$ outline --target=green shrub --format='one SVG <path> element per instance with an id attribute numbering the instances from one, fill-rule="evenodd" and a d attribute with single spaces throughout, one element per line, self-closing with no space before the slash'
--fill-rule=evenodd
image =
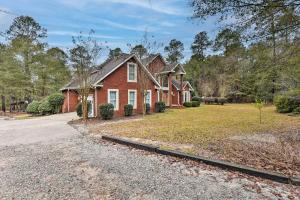
<path id="1" fill-rule="evenodd" d="M 53 112 L 53 108 L 50 104 L 46 98 L 45 100 L 41 101 L 41 102 L 38 107 L 38 109 L 39 113 L 43 115 L 50 114 Z"/>
<path id="2" fill-rule="evenodd" d="M 298 96 L 291 96 L 288 94 L 284 94 L 286 95 L 279 95 L 275 97 L 274 102 L 275 105 L 278 112 L 281 113 L 288 113 L 293 112 L 293 110 L 299 107 L 300 107 L 300 95 Z"/>
<path id="3" fill-rule="evenodd" d="M 76 108 L 76 112 L 78 117 L 82 117 L 83 113 L 82 108 L 82 103 L 80 102 L 81 103 L 77 104 Z M 88 102 L 88 110 L 87 108 L 88 112 L 90 110 L 92 105 L 90 104 L 92 103 Z"/>
<path id="4" fill-rule="evenodd" d="M 124 106 L 124 112 L 125 116 L 132 116 L 133 112 L 133 106 L 130 104 L 128 104 Z"/>
<path id="5" fill-rule="evenodd" d="M 146 114 L 150 114 L 150 104 L 148 103 L 145 104 L 146 110 Z"/>
<path id="6" fill-rule="evenodd" d="M 275 97 L 274 102 L 275 105 L 278 112 L 281 113 L 288 113 L 292 111 L 291 107 L 290 106 L 289 98 L 287 96 L 281 95 L 279 95 Z"/>
<path id="7" fill-rule="evenodd" d="M 192 97 L 191 101 L 195 101 L 202 102 L 202 98 L 198 96 L 193 96 L 195 97 Z"/>
<path id="8" fill-rule="evenodd" d="M 165 112 L 166 106 L 164 102 L 156 102 L 155 105 L 155 112 L 160 113 L 161 113 Z"/>
<path id="9" fill-rule="evenodd" d="M 297 107 L 293 109 L 293 113 L 295 113 L 300 114 L 300 106 L 298 107 Z"/>
<path id="10" fill-rule="evenodd" d="M 192 107 L 199 107 L 200 106 L 200 102 L 198 101 L 191 101 L 192 105 Z"/>
<path id="11" fill-rule="evenodd" d="M 61 111 L 62 106 L 64 102 L 64 95 L 60 93 L 55 93 L 48 96 L 48 101 L 51 106 L 54 113 L 60 113 Z"/>
<path id="12" fill-rule="evenodd" d="M 184 101 L 183 106 L 188 107 L 192 107 L 192 102 L 185 102 Z"/>
<path id="13" fill-rule="evenodd" d="M 107 103 L 109 104 L 103 104 L 99 106 L 100 114 L 102 119 L 107 120 L 112 119 L 114 114 L 114 108 L 113 104 Z"/>
<path id="14" fill-rule="evenodd" d="M 39 108 L 40 102 L 36 101 L 34 101 L 29 104 L 28 105 L 26 109 L 26 112 L 32 114 L 39 114 Z"/>

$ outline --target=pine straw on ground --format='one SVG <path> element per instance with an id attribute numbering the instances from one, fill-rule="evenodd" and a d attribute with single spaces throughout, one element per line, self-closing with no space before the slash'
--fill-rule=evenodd
<path id="1" fill-rule="evenodd" d="M 262 124 L 259 123 L 259 112 L 252 104 L 228 104 L 224 106 L 214 105 L 205 105 L 198 108 L 178 109 L 173 109 L 169 110 L 165 113 L 146 116 L 137 120 L 122 120 L 118 123 L 93 123 L 89 125 L 90 132 L 94 134 L 111 134 L 126 137 L 150 141 L 156 141 L 165 146 L 167 142 L 167 148 L 172 148 L 172 143 L 177 150 L 179 145 L 189 145 L 193 148 L 182 150 L 193 153 L 206 156 L 221 159 L 262 169 L 266 169 L 283 173 L 289 176 L 295 175 L 300 176 L 299 160 L 300 158 L 300 143 L 298 140 L 288 139 L 284 137 L 291 134 L 300 133 L 300 116 L 291 116 L 277 113 L 274 106 L 263 107 Z M 247 140 L 237 140 L 231 139 L 235 136 L 242 137 L 251 135 L 259 139 L 257 141 Z M 265 142 L 262 138 L 266 135 L 274 136 L 276 141 Z"/>

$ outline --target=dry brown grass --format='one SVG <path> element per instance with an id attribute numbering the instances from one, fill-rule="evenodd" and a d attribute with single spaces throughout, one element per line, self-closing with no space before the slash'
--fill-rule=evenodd
<path id="1" fill-rule="evenodd" d="M 93 133 L 101 132 L 115 134 L 122 136 L 148 139 L 174 143 L 189 144 L 205 146 L 209 143 L 235 135 L 240 135 L 258 133 L 270 133 L 274 134 L 290 132 L 292 130 L 300 130 L 300 117 L 280 114 L 275 111 L 275 107 L 271 106 L 263 108 L 262 119 L 262 124 L 259 123 L 259 111 L 250 104 L 228 104 L 223 106 L 213 105 L 205 105 L 198 108 L 178 109 L 170 109 L 165 112 L 167 113 L 149 115 L 140 120 L 134 121 L 128 121 L 106 125 L 99 127 L 95 126 L 91 128 Z"/>

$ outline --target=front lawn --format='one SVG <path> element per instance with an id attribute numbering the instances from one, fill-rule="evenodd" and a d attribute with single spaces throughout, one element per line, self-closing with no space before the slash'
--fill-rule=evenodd
<path id="1" fill-rule="evenodd" d="M 101 123 L 93 123 L 89 125 L 89 129 L 92 134 L 111 134 L 130 138 L 141 142 L 150 143 L 166 148 L 177 149 L 191 153 L 241 164 L 247 165 L 253 167 L 280 172 L 290 176 L 300 176 L 300 116 L 291 116 L 277 113 L 274 106 L 268 106 L 263 108 L 262 119 L 262 124 L 259 123 L 259 111 L 251 104 L 228 104 L 223 106 L 217 105 L 202 105 L 197 108 L 175 109 L 170 109 L 163 113 L 148 115 L 141 118 L 130 119 L 126 118 L 123 120 Z"/>
<path id="2" fill-rule="evenodd" d="M 257 109 L 252 104 L 228 104 L 223 106 L 215 105 L 205 105 L 197 108 L 179 109 L 170 109 L 165 112 L 167 113 L 145 116 L 141 121 L 128 121 L 121 123 L 110 124 L 106 126 L 101 126 L 101 131 L 116 134 L 123 136 L 130 137 L 142 138 L 161 141 L 179 143 L 187 143 L 197 145 L 206 145 L 210 142 L 220 139 L 235 135 L 258 133 L 283 133 L 291 130 L 300 128 L 300 117 L 293 117 L 281 114 L 275 112 L 275 107 L 270 106 L 263 109 L 262 124 L 259 123 L 259 114 Z"/>

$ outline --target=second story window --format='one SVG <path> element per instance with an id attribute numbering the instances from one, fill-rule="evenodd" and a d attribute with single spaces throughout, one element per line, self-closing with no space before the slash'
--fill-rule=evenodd
<path id="1" fill-rule="evenodd" d="M 169 87 L 168 78 L 167 74 L 166 76 L 165 74 L 162 78 L 162 87 Z"/>
<path id="2" fill-rule="evenodd" d="M 127 81 L 130 82 L 137 82 L 137 64 L 133 63 L 128 63 L 127 68 Z"/>

